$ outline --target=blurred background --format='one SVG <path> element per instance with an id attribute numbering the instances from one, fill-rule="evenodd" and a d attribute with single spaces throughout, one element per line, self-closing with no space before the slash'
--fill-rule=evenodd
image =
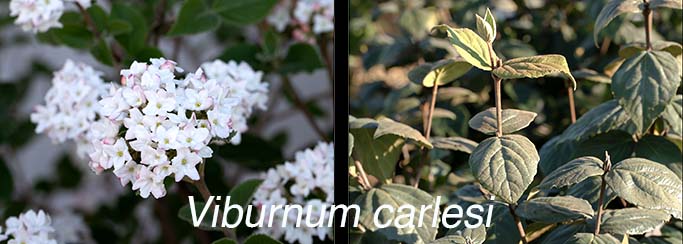
<path id="1" fill-rule="evenodd" d="M 98 60 L 90 49 L 92 40 L 87 30 L 66 28 L 35 34 L 23 31 L 13 23 L 14 18 L 9 16 L 9 0 L 0 0 L 0 222 L 29 209 L 44 209 L 51 215 L 59 243 L 207 243 L 220 237 L 220 232 L 204 232 L 177 218 L 177 210 L 187 202 L 187 195 L 194 194 L 194 189 L 184 184 L 173 184 L 167 196 L 159 200 L 139 198 L 128 186 L 122 187 L 112 173 L 95 175 L 87 165 L 87 158 L 77 157 L 73 141 L 61 144 L 52 141 L 46 135 L 37 135 L 29 117 L 35 106 L 44 102 L 44 95 L 51 85 L 52 73 L 61 68 L 67 59 L 85 63 L 104 73 L 105 82 L 119 82 L 118 69 Z M 264 79 L 270 87 L 269 105 L 267 111 L 255 111 L 249 122 L 249 129 L 238 146 L 229 145 L 216 152 L 207 166 L 207 182 L 214 195 L 226 195 L 232 187 L 247 179 L 258 177 L 267 169 L 293 158 L 294 152 L 314 146 L 318 141 L 329 141 L 332 135 L 332 91 L 326 56 L 332 56 L 332 33 L 325 33 L 320 37 L 331 41 L 318 45 L 314 42 L 304 43 L 307 53 L 287 55 L 290 46 L 301 42 L 293 37 L 290 29 L 280 32 L 275 31 L 264 21 L 247 25 L 222 24 L 215 31 L 198 34 L 159 38 L 158 45 L 150 44 L 153 50 L 148 53 L 129 54 L 128 64 L 135 59 L 142 61 L 159 54 L 176 61 L 187 72 L 193 72 L 202 63 L 216 59 L 246 61 L 255 69 L 265 72 Z M 162 2 L 169 23 L 176 18 L 183 1 L 93 1 L 109 12 L 112 2 L 120 2 L 133 6 L 144 17 L 145 25 L 150 26 L 154 24 L 155 11 Z M 292 65 L 286 73 L 293 87 L 293 91 L 283 86 L 282 77 L 266 54 L 282 59 L 287 58 Z M 76 13 L 76 6 L 67 2 L 66 12 Z M 254 230 L 244 230 L 238 234 L 245 237 Z M 300 100 L 301 104 L 296 104 L 294 99 Z"/>

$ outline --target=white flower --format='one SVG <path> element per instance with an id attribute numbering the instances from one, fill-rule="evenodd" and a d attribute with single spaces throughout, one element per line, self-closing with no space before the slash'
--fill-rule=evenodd
<path id="1" fill-rule="evenodd" d="M 124 139 L 120 138 L 112 145 L 106 145 L 104 149 L 106 153 L 109 158 L 109 162 L 107 165 L 103 165 L 106 170 L 112 166 L 116 169 L 120 168 L 128 161 L 133 160 L 129 152 L 128 147 Z"/>
<path id="2" fill-rule="evenodd" d="M 314 19 L 313 32 L 317 34 L 323 33 L 330 32 L 334 30 L 334 24 L 332 18 L 324 15 L 316 14 L 314 17 Z"/>
<path id="3" fill-rule="evenodd" d="M 9 5 L 10 9 L 10 16 L 17 17 L 14 22 L 16 24 L 20 26 L 25 31 L 30 31 L 34 33 L 40 32 L 44 32 L 51 28 L 56 27 L 61 28 L 62 24 L 58 20 L 62 16 L 64 9 L 64 5 L 63 1 L 59 0 L 45 1 L 47 0 L 11 0 Z"/>
<path id="4" fill-rule="evenodd" d="M 90 128 L 96 120 L 99 113 L 100 107 L 97 101 L 105 92 L 106 88 L 105 84 L 101 78 L 101 73 L 87 65 L 67 60 L 62 68 L 54 73 L 52 81 L 52 85 L 45 96 L 45 105 L 40 105 L 35 108 L 35 112 L 31 114 L 31 121 L 36 123 L 36 133 L 46 133 L 54 142 L 64 142 L 68 140 L 73 140 L 77 143 L 79 154 L 84 157 L 90 146 L 88 142 L 93 135 Z"/>
<path id="5" fill-rule="evenodd" d="M 328 208 L 334 203 L 333 169 L 334 162 L 333 143 L 320 143 L 314 148 L 295 153 L 295 162 L 286 162 L 271 169 L 264 174 L 262 183 L 254 193 L 253 205 L 261 207 L 261 213 L 269 213 L 271 205 L 294 204 L 302 205 L 304 212 L 302 221 L 309 217 L 315 223 L 323 217 L 322 223 L 326 223 L 330 218 Z M 262 228 L 258 230 L 275 238 L 282 238 L 291 243 L 297 242 L 302 243 L 312 243 L 314 238 L 321 240 L 331 237 L 332 229 L 325 226 L 313 228 L 303 225 L 299 227 L 295 227 L 296 216 L 281 216 L 283 212 L 276 212 L 276 218 L 286 218 L 288 225 L 283 229 L 278 226 L 271 228 Z M 322 210 L 326 210 L 326 215 L 321 216 Z M 308 206 L 312 208 L 308 217 Z M 314 179 L 326 179 L 319 181 Z"/>
<path id="6" fill-rule="evenodd" d="M 124 186 L 130 182 L 136 181 L 135 180 L 135 178 L 140 167 L 144 167 L 140 165 L 139 165 L 132 161 L 127 161 L 123 166 L 119 168 L 114 170 L 114 174 L 118 177 L 120 181 L 122 186 Z"/>
<path id="7" fill-rule="evenodd" d="M 162 197 L 166 195 L 166 190 L 163 184 L 164 177 L 160 177 L 151 171 L 145 166 L 139 168 L 137 179 L 133 184 L 132 189 L 135 190 L 139 190 L 140 194 L 143 198 L 147 198 L 151 194 L 157 199 Z"/>
<path id="8" fill-rule="evenodd" d="M 177 149 L 177 154 L 172 161 L 172 165 L 174 169 L 176 182 L 181 181 L 184 175 L 193 180 L 199 180 L 199 174 L 195 166 L 201 162 L 201 157 L 195 153 L 191 152 L 188 148 L 183 148 L 178 150 Z"/>
<path id="9" fill-rule="evenodd" d="M 268 16 L 266 20 L 269 24 L 273 25 L 278 32 L 283 32 L 291 20 L 289 11 L 291 7 L 291 2 L 288 0 L 283 0 L 274 8 L 272 13 Z"/>
<path id="10" fill-rule="evenodd" d="M 334 29 L 334 0 L 297 0 L 294 7 L 289 0 L 282 0 L 274 9 L 272 13 L 266 19 L 269 24 L 273 25 L 276 30 L 280 32 L 284 31 L 288 25 L 294 27 L 292 35 L 299 41 L 313 41 L 311 31 L 315 34 L 331 33 Z"/>
<path id="11" fill-rule="evenodd" d="M 128 69 L 120 70 L 122 86 L 113 85 L 100 101 L 100 120 L 95 122 L 90 128 L 92 136 L 88 140 L 92 145 L 89 165 L 97 174 L 114 167 L 113 173 L 120 179 L 123 186 L 132 181 L 132 190 L 138 190 L 143 199 L 151 195 L 158 199 L 166 194 L 166 189 L 163 183 L 167 176 L 179 181 L 186 177 L 193 180 L 199 180 L 198 164 L 203 163 L 203 159 L 212 157 L 213 151 L 208 145 L 214 140 L 224 141 L 238 129 L 243 133 L 248 127 L 246 121 L 254 107 L 265 109 L 268 89 L 267 83 L 262 82 L 262 73 L 254 70 L 245 63 L 217 63 L 214 77 L 207 77 L 201 68 L 181 79 L 175 77 L 175 72 L 182 71 L 175 62 L 161 58 L 149 60 L 151 64 L 135 62 Z M 35 117 L 42 118 L 49 114 L 49 109 L 40 109 Z M 234 122 L 234 117 L 239 117 L 237 128 Z"/>
<path id="12" fill-rule="evenodd" d="M 162 90 L 155 91 L 145 91 L 144 94 L 148 102 L 146 106 L 141 111 L 147 115 L 163 115 L 167 112 L 172 111 L 175 107 L 175 99 L 169 96 L 166 92 Z"/>
<path id="13" fill-rule="evenodd" d="M 55 232 L 51 224 L 51 219 L 43 210 L 39 210 L 37 213 L 32 210 L 26 212 L 19 215 L 19 217 L 11 217 L 6 220 L 5 224 L 7 229 L 4 234 L 0 233 L 0 240 L 9 239 L 7 243 L 10 244 L 24 244 L 28 243 L 43 244 L 54 244 L 58 243 L 50 236 Z"/>

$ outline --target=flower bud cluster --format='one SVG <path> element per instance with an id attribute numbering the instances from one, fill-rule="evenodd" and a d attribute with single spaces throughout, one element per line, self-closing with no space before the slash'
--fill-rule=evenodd
<path id="1" fill-rule="evenodd" d="M 166 195 L 164 180 L 170 176 L 177 182 L 184 180 L 199 180 L 201 175 L 196 167 L 203 163 L 203 159 L 211 157 L 213 152 L 208 145 L 213 141 L 229 142 L 237 132 L 233 122 L 247 119 L 239 117 L 246 113 L 236 113 L 243 101 L 239 89 L 233 89 L 234 83 L 225 77 L 209 78 L 201 68 L 183 78 L 176 77 L 176 72 L 183 72 L 174 61 L 162 59 L 150 59 L 151 64 L 135 62 L 129 68 L 120 72 L 122 86 L 112 86 L 108 94 L 99 102 L 102 119 L 92 125 L 93 141 L 94 150 L 90 154 L 90 167 L 98 173 L 111 168 L 123 186 L 132 183 L 132 190 L 138 190 L 143 199 L 152 194 L 156 199 Z M 239 70 L 234 72 L 241 74 Z"/>
<path id="2" fill-rule="evenodd" d="M 270 213 L 272 207 L 278 205 L 301 205 L 305 210 L 311 205 L 310 217 L 308 211 L 303 212 L 303 219 L 309 218 L 312 223 L 322 222 L 327 224 L 330 218 L 329 214 L 321 214 L 324 208 L 329 210 L 334 200 L 334 184 L 332 180 L 334 176 L 334 148 L 333 143 L 319 142 L 315 148 L 302 151 L 296 153 L 294 162 L 286 162 L 271 169 L 264 175 L 262 183 L 254 194 L 253 204 L 260 208 L 261 213 Z M 276 209 L 274 213 L 274 223 L 281 223 L 286 218 L 287 226 L 282 228 L 280 224 L 275 224 L 271 227 L 262 227 L 259 231 L 276 238 L 282 238 L 291 243 L 298 242 L 304 244 L 312 243 L 314 237 L 323 240 L 331 236 L 332 230 L 326 225 L 314 228 L 309 227 L 303 223 L 300 227 L 295 225 L 298 215 L 297 211 L 289 211 L 288 216 L 284 216 L 284 209 Z"/>
<path id="3" fill-rule="evenodd" d="M 0 226 L 0 242 L 9 239 L 8 244 L 19 244 L 23 243 L 40 244 L 55 244 L 58 242 L 52 238 L 55 229 L 51 226 L 51 217 L 41 210 L 37 213 L 32 210 L 26 212 L 19 215 L 19 217 L 10 217 L 5 222 L 5 226 L 6 230 L 4 232 Z"/>
<path id="4" fill-rule="evenodd" d="M 75 140 L 77 143 L 79 155 L 85 155 L 89 148 L 89 139 L 92 135 L 89 129 L 91 124 L 98 118 L 99 109 L 98 100 L 102 95 L 106 94 L 106 87 L 100 73 L 88 65 L 67 60 L 62 69 L 54 73 L 51 87 L 45 95 L 45 105 L 39 105 L 31 115 L 31 121 L 36 124 L 36 133 L 46 133 L 53 141 L 62 143 L 68 140 Z"/>
<path id="5" fill-rule="evenodd" d="M 300 41 L 313 41 L 309 33 L 318 34 L 332 32 L 334 28 L 334 0 L 300 0 L 296 1 L 296 6 L 292 6 L 291 0 L 282 0 L 275 8 L 271 14 L 267 19 L 268 23 L 274 26 L 276 30 L 281 32 L 285 30 L 288 26 L 292 26 L 294 30 L 293 32 L 294 38 Z M 293 12 L 291 7 L 294 7 Z"/>

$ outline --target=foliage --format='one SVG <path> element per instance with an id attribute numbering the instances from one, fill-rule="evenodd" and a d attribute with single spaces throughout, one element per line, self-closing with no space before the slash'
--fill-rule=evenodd
<path id="1" fill-rule="evenodd" d="M 622 243 L 681 243 L 681 122 L 681 23 L 681 1 L 493 1 L 490 10 L 486 1 L 468 1 L 390 1 L 379 3 L 352 1 L 350 66 L 351 70 L 351 154 L 349 161 L 351 196 L 364 203 L 361 210 L 370 212 L 379 205 L 414 201 L 407 194 L 427 199 L 441 197 L 440 210 L 455 204 L 493 206 L 492 224 L 476 238 L 469 238 L 463 225 L 449 230 L 442 222 L 434 237 L 419 229 L 376 228 L 361 215 L 361 228 L 352 231 L 355 243 L 372 243 L 380 240 L 386 243 L 493 243 Z M 391 127 L 419 134 L 432 143 L 431 147 L 414 139 L 372 136 L 377 128 L 375 120 L 387 120 L 402 125 Z M 410 12 L 422 12 L 425 20 L 391 26 L 392 21 L 403 18 Z M 373 197 L 387 187 L 402 190 L 385 197 Z M 632 22 L 627 13 L 635 13 L 641 17 Z M 411 232 L 416 239 L 405 239 Z"/>

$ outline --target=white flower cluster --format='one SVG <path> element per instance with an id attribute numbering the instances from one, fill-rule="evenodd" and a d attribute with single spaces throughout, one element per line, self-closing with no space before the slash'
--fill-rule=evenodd
<path id="1" fill-rule="evenodd" d="M 14 24 L 21 26 L 24 31 L 30 31 L 34 33 L 40 32 L 44 32 L 53 27 L 61 28 L 62 26 L 59 20 L 65 9 L 65 2 L 76 2 L 85 8 L 88 8 L 91 4 L 90 0 L 69 0 L 65 1 L 61 0 L 11 0 L 10 5 L 10 16 L 17 17 Z"/>
<path id="2" fill-rule="evenodd" d="M 55 244 L 58 242 L 50 236 L 55 232 L 52 226 L 50 217 L 41 210 L 37 213 L 32 210 L 26 212 L 19 215 L 19 217 L 11 217 L 6 220 L 5 224 L 6 229 L 4 233 L 2 232 L 2 228 L 0 228 L 0 241 L 3 241 L 9 238 L 8 244 L 22 244 L 26 243 L 37 244 Z"/>
<path id="3" fill-rule="evenodd" d="M 309 33 L 320 34 L 333 31 L 334 27 L 334 0 L 297 0 L 292 12 L 292 4 L 290 0 L 282 0 L 275 8 L 271 14 L 267 18 L 267 22 L 274 26 L 280 32 L 284 31 L 288 25 L 293 26 L 294 30 L 293 32 L 294 38 L 300 41 L 310 41 Z"/>
<path id="4" fill-rule="evenodd" d="M 112 86 L 109 94 L 104 96 L 100 102 L 102 119 L 92 125 L 94 151 L 90 155 L 90 167 L 97 173 L 113 168 L 113 172 L 124 186 L 131 181 L 133 190 L 139 190 L 140 195 L 146 199 L 151 193 L 157 199 L 167 194 L 163 179 L 172 175 L 177 183 L 186 177 L 191 180 L 199 180 L 200 176 L 196 167 L 203 162 L 203 158 L 212 157 L 212 149 L 207 145 L 213 140 L 229 140 L 236 132 L 233 121 L 242 119 L 233 111 L 238 110 L 243 99 L 227 78 L 208 78 L 200 67 L 196 72 L 187 74 L 184 78 L 176 78 L 175 72 L 183 72 L 174 61 L 162 59 L 150 59 L 151 64 L 135 62 L 129 68 L 120 72 L 122 86 Z"/>
<path id="5" fill-rule="evenodd" d="M 290 204 L 299 204 L 305 209 L 311 206 L 310 213 L 315 216 L 307 216 L 309 211 L 303 211 L 303 219 L 310 218 L 312 223 L 317 223 L 321 217 L 325 226 L 311 228 L 304 224 L 296 228 L 297 211 L 289 211 L 288 216 L 284 216 L 283 209 L 274 210 L 274 223 L 271 228 L 265 227 L 258 230 L 275 238 L 282 238 L 291 243 L 298 242 L 302 244 L 311 244 L 314 236 L 323 241 L 332 234 L 332 230 L 326 226 L 330 218 L 328 210 L 326 215 L 322 208 L 329 210 L 334 200 L 334 185 L 333 181 L 334 173 L 334 148 L 333 143 L 319 142 L 315 148 L 302 151 L 296 153 L 294 162 L 287 162 L 267 171 L 263 178 L 264 180 L 254 194 L 253 204 L 260 208 L 261 213 L 270 213 L 270 206 Z M 285 217 L 287 221 L 287 225 L 283 229 L 281 223 Z"/>
<path id="6" fill-rule="evenodd" d="M 79 154 L 84 155 L 89 149 L 89 138 L 91 137 L 90 126 L 98 117 L 99 107 L 97 103 L 99 98 L 106 93 L 106 87 L 104 82 L 101 77 L 102 74 L 88 65 L 67 60 L 62 69 L 54 73 L 52 81 L 52 86 L 45 95 L 45 105 L 39 105 L 31 115 L 31 121 L 37 124 L 36 129 L 36 133 L 45 133 L 54 141 L 62 143 L 68 139 L 75 140 L 77 143 Z"/>
<path id="7" fill-rule="evenodd" d="M 233 107 L 231 116 L 232 127 L 236 133 L 230 142 L 238 145 L 241 141 L 241 134 L 248 130 L 247 120 L 251 115 L 254 108 L 265 110 L 267 106 L 269 88 L 268 83 L 262 82 L 263 72 L 253 70 L 251 66 L 245 62 L 238 63 L 234 61 L 230 61 L 226 63 L 221 60 L 215 60 L 215 61 L 203 63 L 201 66 L 208 79 L 216 79 L 219 83 L 224 84 L 231 90 L 228 92 L 240 98 L 239 102 L 236 107 Z"/>

